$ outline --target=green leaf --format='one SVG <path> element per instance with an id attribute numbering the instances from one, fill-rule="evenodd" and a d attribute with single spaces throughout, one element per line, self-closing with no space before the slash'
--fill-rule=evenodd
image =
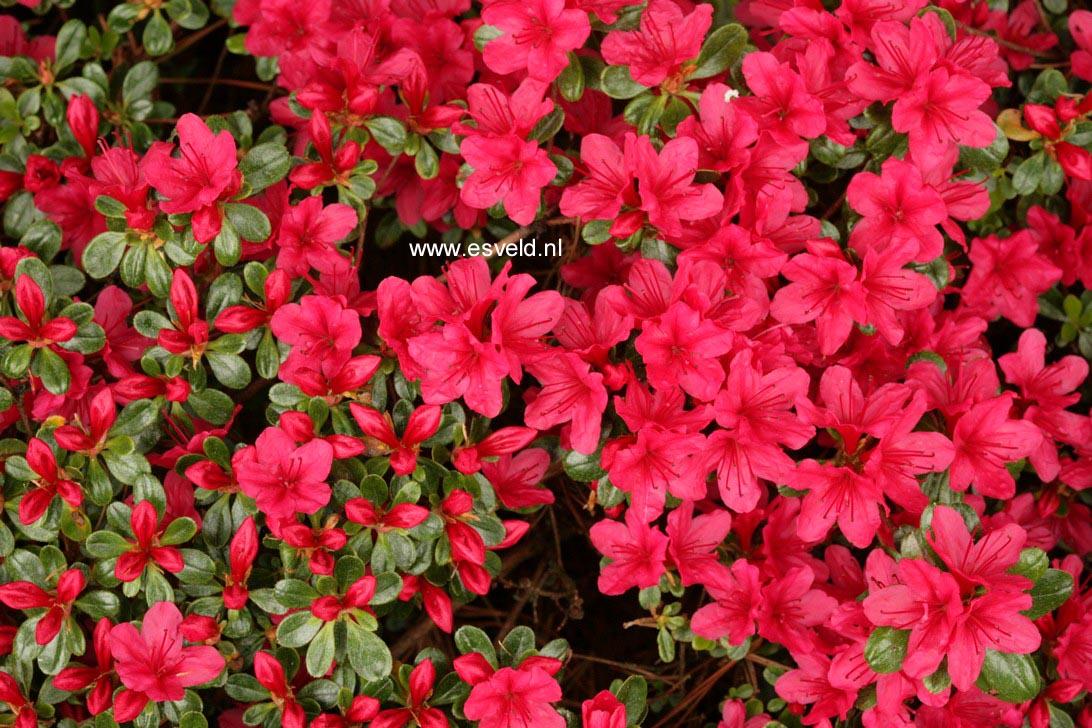
<path id="1" fill-rule="evenodd" d="M 1049 559 L 1043 550 L 1036 548 L 1026 548 L 1021 551 L 1017 564 L 1009 569 L 1009 573 L 1016 574 L 1025 577 L 1036 583 L 1049 568 Z"/>
<path id="2" fill-rule="evenodd" d="M 876 628 L 869 637 L 864 650 L 865 660 L 874 671 L 879 674 L 887 674 L 897 672 L 901 667 L 906 657 L 910 631 L 881 626 Z"/>
<path id="3" fill-rule="evenodd" d="M 229 697 L 237 701 L 245 703 L 256 703 L 270 700 L 270 693 L 254 676 L 246 673 L 236 673 L 229 676 L 224 688 Z"/>
<path id="4" fill-rule="evenodd" d="M 145 258 L 145 280 L 151 292 L 157 296 L 162 297 L 168 296 L 170 292 L 173 273 L 171 268 L 165 259 L 162 250 L 152 248 L 148 248 Z"/>
<path id="5" fill-rule="evenodd" d="M 87 247 L 83 252 L 83 270 L 93 278 L 102 279 L 116 271 L 121 260 L 121 254 L 126 251 L 126 234 L 122 232 L 101 232 L 87 243 Z"/>
<path id="6" fill-rule="evenodd" d="M 334 633 L 336 622 L 327 622 L 320 630 L 309 646 L 306 655 L 306 666 L 308 673 L 313 677 L 322 677 L 330 670 L 336 653 L 336 649 Z"/>
<path id="7" fill-rule="evenodd" d="M 997 697 L 1009 703 L 1018 704 L 1035 698 L 1041 690 L 1042 680 L 1032 656 L 998 652 L 987 648 L 979 682 L 985 682 L 987 688 L 995 692 Z"/>
<path id="8" fill-rule="evenodd" d="M 149 98 L 158 85 L 159 79 L 158 65 L 150 61 L 141 61 L 133 66 L 126 74 L 122 87 L 123 98 L 128 105 L 136 101 Z"/>
<path id="9" fill-rule="evenodd" d="M 405 125 L 395 118 L 387 116 L 376 116 L 365 122 L 365 126 L 371 133 L 376 142 L 392 155 L 400 154 L 405 146 L 407 137 Z"/>
<path id="10" fill-rule="evenodd" d="M 283 579 L 274 586 L 274 595 L 279 603 L 291 609 L 308 609 L 319 596 L 318 592 L 306 582 L 296 579 Z"/>
<path id="11" fill-rule="evenodd" d="M 234 403 L 228 395 L 221 391 L 213 389 L 209 389 L 199 392 L 191 392 L 187 403 L 199 417 L 213 424 L 220 425 L 226 424 L 232 413 Z"/>
<path id="12" fill-rule="evenodd" d="M 599 452 L 588 455 L 582 454 L 575 451 L 568 451 L 564 457 L 562 463 L 566 474 L 575 481 L 582 482 L 590 482 L 601 478 L 607 473 L 600 465 L 600 457 Z"/>
<path id="13" fill-rule="evenodd" d="M 320 630 L 324 623 L 308 611 L 293 613 L 285 617 L 277 627 L 277 639 L 280 644 L 287 647 L 296 648 L 302 647 L 310 642 Z"/>
<path id="14" fill-rule="evenodd" d="M 84 545 L 88 552 L 97 559 L 105 559 L 116 558 L 134 547 L 120 535 L 112 531 L 98 530 L 89 536 Z"/>
<path id="15" fill-rule="evenodd" d="M 382 679 L 390 674 L 392 667 L 392 659 L 389 649 L 384 641 L 372 632 L 355 623 L 347 623 L 348 631 L 348 654 L 350 666 L 364 680 L 370 682 Z"/>
<path id="16" fill-rule="evenodd" d="M 257 348 L 255 360 L 257 372 L 261 378 L 272 379 L 276 378 L 281 362 L 281 355 L 271 331 L 267 328 L 264 332 Z"/>
<path id="17" fill-rule="evenodd" d="M 646 679 L 637 675 L 630 675 L 615 692 L 616 697 L 626 708 L 626 726 L 638 726 L 646 711 L 648 689 Z"/>
<path id="18" fill-rule="evenodd" d="M 87 36 L 87 29 L 83 22 L 77 19 L 68 20 L 62 27 L 57 34 L 55 50 L 55 59 L 53 67 L 56 72 L 63 71 L 79 59 L 81 48 Z"/>
<path id="19" fill-rule="evenodd" d="M 250 187 L 252 195 L 283 179 L 287 175 L 291 165 L 291 159 L 283 144 L 271 142 L 255 145 L 239 163 L 239 168 Z"/>
<path id="20" fill-rule="evenodd" d="M 1030 195 L 1038 189 L 1046 167 L 1047 156 L 1041 152 L 1024 160 L 1013 174 L 1012 181 L 1013 187 L 1020 195 Z"/>
<path id="21" fill-rule="evenodd" d="M 218 381 L 225 386 L 234 389 L 241 389 L 251 382 L 251 372 L 249 367 L 239 355 L 222 353 L 210 350 L 206 352 L 206 359 Z"/>
<path id="22" fill-rule="evenodd" d="M 181 544 L 186 542 L 193 538 L 197 530 L 195 522 L 191 519 L 187 517 L 179 517 L 172 520 L 159 539 L 162 545 L 169 546 Z"/>
<path id="23" fill-rule="evenodd" d="M 229 219 L 223 221 L 220 232 L 213 241 L 213 248 L 216 259 L 222 266 L 229 267 L 234 265 L 238 262 L 241 255 L 241 245 L 240 236 Z"/>
<path id="24" fill-rule="evenodd" d="M 561 73 L 557 80 L 559 89 L 563 98 L 571 103 L 581 99 L 585 89 L 585 77 L 584 68 L 578 56 L 574 52 L 569 52 L 569 64 Z"/>
<path id="25" fill-rule="evenodd" d="M 1072 575 L 1065 571 L 1057 569 L 1047 569 L 1037 581 L 1030 592 L 1033 600 L 1032 607 L 1023 614 L 1034 620 L 1042 617 L 1060 606 L 1067 601 L 1074 589 L 1074 581 Z"/>
<path id="26" fill-rule="evenodd" d="M 423 179 L 433 179 L 439 174 L 439 159 L 435 150 L 427 140 L 422 140 L 420 148 L 414 158 L 415 168 L 419 176 Z"/>
<path id="27" fill-rule="evenodd" d="M 0 359 L 0 372 L 9 378 L 14 379 L 22 379 L 25 375 L 31 363 L 34 349 L 30 344 L 23 344 L 14 347 L 7 351 Z"/>
<path id="28" fill-rule="evenodd" d="M 19 241 L 20 245 L 36 253 L 40 259 L 47 261 L 52 260 L 59 250 L 62 242 L 62 233 L 60 227 L 51 220 L 45 219 L 34 222 L 23 235 Z"/>
<path id="29" fill-rule="evenodd" d="M 648 88 L 633 80 L 628 66 L 607 66 L 603 69 L 600 79 L 602 91 L 612 98 L 619 99 L 630 99 L 644 92 Z"/>
<path id="30" fill-rule="evenodd" d="M 461 654 L 479 653 L 494 667 L 498 667 L 498 663 L 495 649 L 493 643 L 482 629 L 467 625 L 459 628 L 455 633 L 455 644 Z"/>
<path id="31" fill-rule="evenodd" d="M 697 69 L 689 75 L 689 79 L 702 79 L 711 77 L 722 73 L 736 63 L 742 56 L 747 44 L 748 34 L 740 24 L 732 23 L 720 27 L 709 36 L 703 45 L 697 61 Z"/>
<path id="32" fill-rule="evenodd" d="M 50 348 L 40 348 L 34 358 L 33 365 L 33 373 L 40 377 L 46 389 L 50 392 L 57 395 L 64 394 L 70 386 L 71 376 L 67 365 L 63 359 Z"/>
<path id="33" fill-rule="evenodd" d="M 159 415 L 159 411 L 153 400 L 146 399 L 132 401 L 124 407 L 118 415 L 114 425 L 109 431 L 112 436 L 123 436 L 136 437 L 155 425 Z"/>
<path id="34" fill-rule="evenodd" d="M 991 174 L 999 168 L 1008 155 L 1009 151 L 1009 141 L 999 127 L 995 126 L 995 140 L 986 148 L 960 147 L 960 164 L 984 172 Z"/>
<path id="35" fill-rule="evenodd" d="M 160 56 L 169 52 L 175 46 L 172 32 L 168 22 L 157 9 L 153 13 L 143 31 L 142 42 L 145 49 L 151 56 Z"/>
<path id="36" fill-rule="evenodd" d="M 260 242 L 264 240 L 270 235 L 271 229 L 270 221 L 262 211 L 255 207 L 247 204 L 228 204 L 224 206 L 227 217 L 234 228 L 243 239 L 252 242 Z"/>
<path id="37" fill-rule="evenodd" d="M 115 616 L 120 611 L 120 601 L 115 593 L 100 590 L 87 593 L 75 601 L 75 606 L 93 619 L 97 620 L 102 618 Z"/>
<path id="38" fill-rule="evenodd" d="M 54 296 L 54 288 L 51 274 L 48 268 L 41 260 L 31 257 L 23 259 L 17 264 L 13 280 L 17 280 L 22 275 L 28 275 L 39 285 L 48 307 Z"/>

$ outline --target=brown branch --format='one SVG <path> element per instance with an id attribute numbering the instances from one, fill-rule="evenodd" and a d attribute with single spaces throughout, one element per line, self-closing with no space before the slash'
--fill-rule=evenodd
<path id="1" fill-rule="evenodd" d="M 195 78 L 165 77 L 160 79 L 160 83 L 169 84 L 204 85 L 212 86 L 217 85 L 230 86 L 254 90 L 267 91 L 274 87 L 270 84 L 266 84 L 258 82 L 237 79 L 223 78 Z"/>

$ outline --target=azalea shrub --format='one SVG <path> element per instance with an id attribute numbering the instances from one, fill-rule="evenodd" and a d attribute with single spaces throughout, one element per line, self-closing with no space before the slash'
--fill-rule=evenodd
<path id="1" fill-rule="evenodd" d="M 1092 727 L 1092 418 L 1092 13 L 1066 0 L 738 0 L 488 0 L 0 0 L 0 463 L 0 725 L 346 728 L 571 728 L 821 726 Z M 502 257 L 493 245 L 558 239 L 561 258 Z"/>

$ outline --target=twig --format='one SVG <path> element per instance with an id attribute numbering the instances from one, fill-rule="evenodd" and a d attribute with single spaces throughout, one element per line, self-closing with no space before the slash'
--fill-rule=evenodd
<path id="1" fill-rule="evenodd" d="M 617 669 L 622 672 L 641 675 L 651 680 L 666 681 L 670 681 L 673 679 L 651 671 L 639 665 L 626 662 L 620 662 L 595 656 L 576 653 L 575 652 L 570 656 L 576 660 L 606 665 Z"/>
<path id="2" fill-rule="evenodd" d="M 182 52 L 208 35 L 226 26 L 228 22 L 227 18 L 222 18 L 189 36 L 182 41 L 176 44 L 174 49 L 169 53 L 157 59 L 159 63 L 167 61 Z"/>
<path id="3" fill-rule="evenodd" d="M 238 79 L 218 78 L 193 78 L 171 77 L 165 77 L 160 79 L 161 83 L 168 84 L 201 85 L 207 85 L 211 86 L 218 85 L 238 87 L 253 90 L 267 91 L 274 87 L 269 84 Z"/>

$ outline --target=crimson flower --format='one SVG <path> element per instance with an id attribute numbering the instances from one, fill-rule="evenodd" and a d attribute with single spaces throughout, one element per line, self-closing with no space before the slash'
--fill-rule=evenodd
<path id="1" fill-rule="evenodd" d="M 38 720 L 33 703 L 25 697 L 21 688 L 14 678 L 8 672 L 0 672 L 0 703 L 6 703 L 11 711 L 15 714 L 15 728 L 37 728 Z"/>
<path id="2" fill-rule="evenodd" d="M 372 720 L 371 728 L 401 728 L 411 723 L 422 728 L 446 728 L 449 724 L 443 712 L 436 708 L 429 706 L 427 702 L 432 693 L 436 675 L 432 661 L 426 658 L 413 668 L 409 678 L 409 690 L 405 698 L 405 707 L 381 710 Z"/>
<path id="3" fill-rule="evenodd" d="M 23 274 L 15 281 L 15 302 L 25 321 L 13 316 L 0 316 L 0 336 L 13 341 L 25 341 L 34 348 L 41 348 L 69 341 L 76 334 L 77 324 L 67 317 L 46 318 L 45 298 L 39 286 L 30 275 Z"/>
<path id="4" fill-rule="evenodd" d="M 113 704 L 113 695 L 115 686 L 113 656 L 110 646 L 110 636 L 113 626 L 108 618 L 104 617 L 96 623 L 93 634 L 93 647 L 96 662 L 94 666 L 68 666 L 54 677 L 54 686 L 61 690 L 74 692 L 83 690 L 91 686 L 91 690 L 86 697 L 87 708 L 92 715 L 98 715 L 109 709 Z"/>
<path id="5" fill-rule="evenodd" d="M 436 405 L 426 405 L 418 408 L 411 414 L 401 437 L 395 434 L 393 423 L 389 416 L 374 409 L 355 403 L 350 403 L 350 410 L 354 418 L 367 436 L 376 440 L 390 453 L 391 467 L 397 475 L 408 475 L 416 469 L 418 452 L 422 443 L 434 435 L 439 428 L 442 416 L 442 408 Z"/>
<path id="6" fill-rule="evenodd" d="M 117 418 L 113 396 L 109 388 L 103 388 L 91 401 L 89 411 L 89 421 L 85 428 L 68 425 L 61 426 L 53 432 L 59 446 L 70 452 L 78 452 L 90 457 L 98 455 L 105 446 L 109 431 L 113 426 Z"/>
<path id="7" fill-rule="evenodd" d="M 230 542 L 229 555 L 230 572 L 226 575 L 223 596 L 225 608 L 232 610 L 243 609 L 249 597 L 247 585 L 253 563 L 258 553 L 259 539 L 253 517 L 248 516 L 242 523 Z"/>
<path id="8" fill-rule="evenodd" d="M 173 328 L 164 328 L 159 331 L 158 344 L 172 354 L 187 356 L 196 364 L 203 355 L 208 342 L 209 326 L 199 315 L 199 299 L 192 279 L 182 268 L 174 270 L 170 294 L 170 300 L 174 310 Z"/>
<path id="9" fill-rule="evenodd" d="M 469 524 L 477 518 L 472 512 L 474 504 L 472 496 L 465 491 L 456 489 L 441 501 L 440 514 L 444 524 L 444 530 L 450 544 L 452 563 L 466 586 L 471 592 L 484 595 L 488 593 L 491 577 L 484 567 L 486 556 L 486 547 L 482 535 Z"/>
<path id="10" fill-rule="evenodd" d="M 215 321 L 216 328 L 227 333 L 245 333 L 262 326 L 268 326 L 275 312 L 288 301 L 291 295 L 291 279 L 287 272 L 279 269 L 269 273 L 263 284 L 264 304 L 260 306 L 235 305 L 225 308 L 217 317 Z"/>
<path id="11" fill-rule="evenodd" d="M 150 501 L 140 501 L 132 511 L 130 522 L 134 537 L 130 549 L 118 557 L 115 567 L 115 575 L 120 581 L 131 582 L 140 578 L 148 564 L 153 564 L 171 573 L 177 573 L 185 567 L 181 552 L 172 546 L 161 545 L 160 540 L 167 526 L 159 524 L 159 518 L 155 508 Z"/>
<path id="12" fill-rule="evenodd" d="M 349 520 L 380 532 L 385 532 L 394 529 L 407 529 L 414 528 L 428 518 L 430 512 L 427 508 L 415 504 L 405 503 L 396 504 L 388 510 L 377 507 L 365 498 L 352 498 L 346 502 L 345 507 L 346 516 Z"/>
<path id="13" fill-rule="evenodd" d="M 35 640 L 40 645 L 47 645 L 59 634 L 64 622 L 70 614 L 74 602 L 85 585 L 85 577 L 80 569 L 68 569 L 60 575 L 55 589 L 48 592 L 32 582 L 18 581 L 0 585 L 0 601 L 10 608 L 23 610 L 43 608 L 47 610 L 38 623 L 35 630 Z"/>
<path id="14" fill-rule="evenodd" d="M 260 684 L 269 692 L 273 703 L 281 713 L 281 725 L 285 728 L 304 728 L 307 724 L 306 716 L 302 707 L 295 699 L 292 689 L 287 681 L 282 664 L 272 655 L 264 651 L 260 651 L 254 655 L 254 666 L 255 676 Z"/>
<path id="15" fill-rule="evenodd" d="M 314 112 L 308 123 L 308 132 L 312 143 L 321 161 L 302 164 L 292 169 L 289 178 L 293 184 L 305 190 L 309 190 L 332 183 L 344 186 L 349 185 L 349 179 L 361 156 L 361 148 L 357 142 L 346 140 L 339 144 L 335 152 L 330 122 L 323 112 Z"/>
<path id="16" fill-rule="evenodd" d="M 77 483 L 69 479 L 66 471 L 57 464 L 53 451 L 43 440 L 34 437 L 28 445 L 26 457 L 29 467 L 38 477 L 34 482 L 35 488 L 24 495 L 19 505 L 19 519 L 25 526 L 36 522 L 43 516 L 54 497 L 60 496 L 71 509 L 79 508 L 83 501 L 83 491 Z"/>
<path id="17" fill-rule="evenodd" d="M 376 580 L 374 576 L 366 575 L 361 577 L 348 587 L 343 595 L 326 595 L 315 599 L 310 608 L 311 613 L 320 620 L 327 622 L 335 621 L 346 613 L 355 619 L 354 613 L 360 611 L 370 611 L 367 605 L 374 596 L 376 587 Z"/>
<path id="18" fill-rule="evenodd" d="M 400 601 L 410 601 L 416 594 L 421 593 L 423 606 L 430 619 L 444 632 L 451 633 L 454 627 L 452 602 L 451 598 L 443 588 L 431 584 L 424 576 L 403 575 L 403 588 L 398 597 Z"/>

